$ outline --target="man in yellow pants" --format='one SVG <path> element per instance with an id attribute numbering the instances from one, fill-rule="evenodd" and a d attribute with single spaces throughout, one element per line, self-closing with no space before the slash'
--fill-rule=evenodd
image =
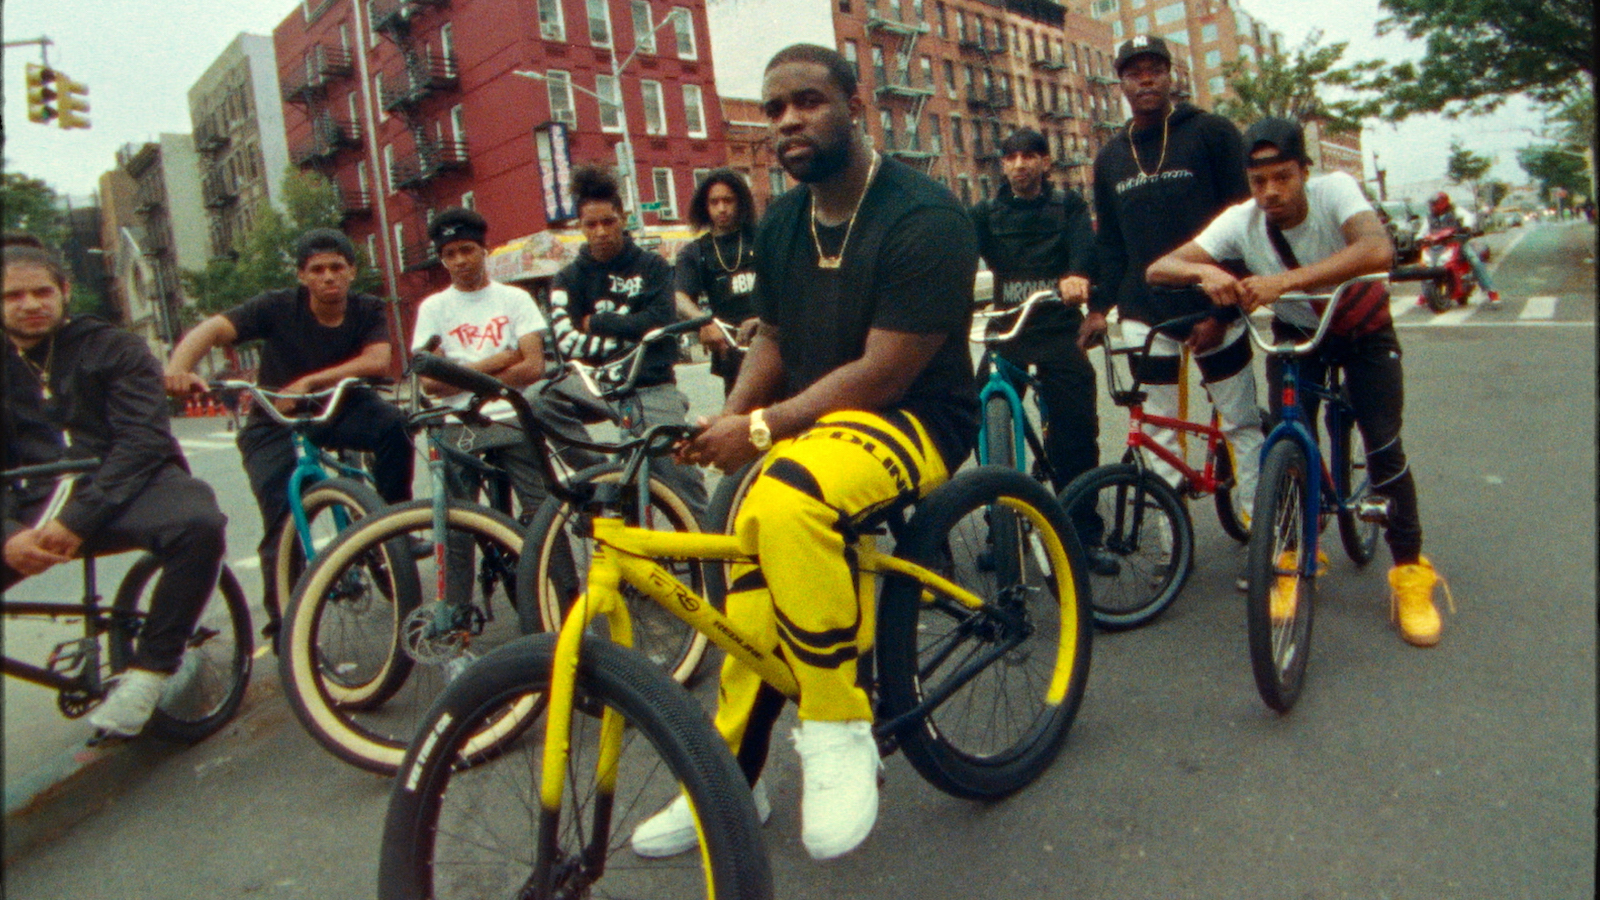
<path id="1" fill-rule="evenodd" d="M 767 451 L 763 470 L 740 509 L 735 532 L 761 565 L 733 571 L 728 613 L 782 655 L 794 670 L 800 690 L 796 744 L 803 772 L 802 837 L 813 858 L 827 859 L 849 852 L 865 839 L 876 819 L 878 755 L 868 695 L 858 679 L 858 660 L 872 644 L 873 597 L 860 594 L 850 551 L 853 529 L 873 513 L 924 494 L 943 483 L 972 449 L 977 425 L 976 390 L 966 341 L 977 262 L 976 233 L 960 204 L 940 184 L 869 149 L 859 125 L 864 106 L 857 94 L 854 69 L 832 49 L 799 44 L 778 52 L 766 69 L 763 101 L 779 161 L 802 186 L 773 202 L 757 239 L 756 311 L 761 324 L 725 407 L 681 453 L 683 459 L 730 471 Z M 754 783 L 783 698 L 739 663 L 725 662 L 716 724 Z M 692 817 L 681 799 L 636 829 L 632 846 L 643 856 L 667 856 L 696 846 Z M 757 808 L 765 815 L 764 791 L 757 787 Z"/>

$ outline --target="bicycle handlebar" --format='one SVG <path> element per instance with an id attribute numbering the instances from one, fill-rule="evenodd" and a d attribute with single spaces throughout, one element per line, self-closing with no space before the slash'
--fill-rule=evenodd
<path id="1" fill-rule="evenodd" d="M 974 343 L 994 344 L 1010 341 L 1020 333 L 1035 306 L 1041 303 L 1059 303 L 1063 302 L 1057 292 L 1050 290 L 1040 290 L 1030 295 L 1020 304 L 1014 307 L 988 310 L 974 314 L 971 328 L 969 332 L 969 340 Z M 1016 320 L 1009 329 L 1002 334 L 992 334 L 988 332 L 988 326 L 993 320 L 1010 315 L 1016 315 Z"/>
<path id="2" fill-rule="evenodd" d="M 214 380 L 207 385 L 212 391 L 231 390 L 248 390 L 257 401 L 257 406 L 280 424 L 291 427 L 324 424 L 336 414 L 348 389 L 352 386 L 362 386 L 364 379 L 352 376 L 342 379 L 332 388 L 301 394 L 290 394 L 264 389 L 252 382 L 237 380 Z M 288 399 L 299 401 L 327 400 L 322 412 L 316 415 L 292 416 L 283 413 L 276 407 L 275 400 Z"/>
<path id="3" fill-rule="evenodd" d="M 1275 344 L 1256 326 L 1253 313 L 1243 317 L 1254 343 L 1264 352 L 1272 355 L 1297 356 L 1310 353 L 1320 345 L 1330 326 L 1336 311 L 1351 289 L 1361 284 L 1389 280 L 1389 272 L 1359 276 L 1345 281 L 1328 294 L 1313 294 L 1300 292 L 1284 293 L 1274 303 L 1287 301 L 1312 303 L 1322 301 L 1326 302 L 1317 326 L 1311 337 L 1304 341 Z"/>
<path id="4" fill-rule="evenodd" d="M 29 465 L 11 469 L 0 472 L 0 480 L 8 481 L 26 480 L 65 475 L 76 475 L 86 473 L 100 466 L 101 460 L 97 456 L 88 458 L 70 459 L 46 463 Z"/>

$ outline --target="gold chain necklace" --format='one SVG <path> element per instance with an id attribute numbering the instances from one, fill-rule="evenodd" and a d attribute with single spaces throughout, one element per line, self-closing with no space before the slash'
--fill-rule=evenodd
<path id="1" fill-rule="evenodd" d="M 29 371 L 38 382 L 41 388 L 43 399 L 48 400 L 52 399 L 52 392 L 49 384 L 50 372 L 53 365 L 53 357 L 55 342 L 55 335 L 51 334 L 49 341 L 45 360 L 42 366 L 38 365 L 28 358 L 25 352 L 19 351 L 18 354 Z"/>
<path id="2" fill-rule="evenodd" d="M 1162 147 L 1159 159 L 1153 172 L 1147 173 L 1143 170 L 1142 165 L 1139 160 L 1138 153 L 1132 134 L 1132 120 L 1127 124 L 1126 131 L 1133 159 L 1141 177 L 1148 178 L 1160 173 L 1168 147 L 1168 123 L 1176 107 L 1169 107 L 1169 111 L 1163 121 Z"/>
<path id="3" fill-rule="evenodd" d="M 733 266 L 729 266 L 722 258 L 715 233 L 711 235 L 711 243 L 719 266 L 725 272 L 730 274 L 736 271 L 742 261 L 743 255 L 743 231 L 742 227 L 739 231 L 739 242 Z"/>
<path id="4" fill-rule="evenodd" d="M 818 268 L 832 270 L 841 268 L 843 256 L 853 229 L 853 225 L 860 208 L 876 174 L 881 157 L 876 151 L 872 151 L 872 157 L 866 180 L 849 220 L 838 254 L 831 257 L 823 253 L 817 230 L 817 219 L 815 197 L 811 197 L 811 213 L 810 217 L 811 233 L 818 258 L 817 264 Z"/>

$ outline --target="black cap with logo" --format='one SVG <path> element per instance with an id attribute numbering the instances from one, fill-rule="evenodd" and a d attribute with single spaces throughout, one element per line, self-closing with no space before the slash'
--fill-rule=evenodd
<path id="1" fill-rule="evenodd" d="M 429 226 L 429 235 L 436 248 L 442 250 L 445 245 L 454 241 L 468 240 L 484 245 L 489 225 L 482 216 L 471 210 L 459 207 L 446 210 L 435 216 Z"/>
<path id="2" fill-rule="evenodd" d="M 1125 65 L 1133 59 L 1141 55 L 1153 55 L 1171 64 L 1172 58 L 1169 48 L 1162 38 L 1152 35 L 1137 35 L 1124 42 L 1118 50 L 1114 63 L 1114 70 L 1120 76 Z"/>

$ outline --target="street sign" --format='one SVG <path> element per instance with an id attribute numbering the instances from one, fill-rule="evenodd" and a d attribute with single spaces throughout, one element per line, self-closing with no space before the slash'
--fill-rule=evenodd
<path id="1" fill-rule="evenodd" d="M 661 201 L 642 201 L 638 204 L 642 212 L 661 212 L 665 206 L 665 203 Z"/>

